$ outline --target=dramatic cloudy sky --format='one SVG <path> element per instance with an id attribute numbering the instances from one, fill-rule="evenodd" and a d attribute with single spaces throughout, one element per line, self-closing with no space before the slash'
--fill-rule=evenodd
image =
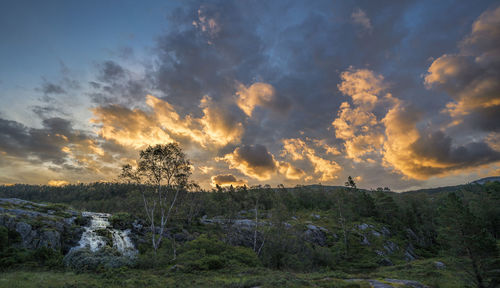
<path id="1" fill-rule="evenodd" d="M 206 189 L 217 183 L 223 185 L 283 184 L 287 186 L 318 183 L 341 186 L 349 174 L 364 188 L 386 186 L 399 191 L 416 188 L 463 183 L 482 177 L 500 174 L 500 7 L 497 1 L 273 1 L 43 1 L 7 0 L 0 3 L 0 184 L 25 183 L 57 185 L 67 183 L 115 180 L 121 165 L 134 162 L 140 150 L 150 144 L 179 142 L 194 165 L 193 178 Z"/>

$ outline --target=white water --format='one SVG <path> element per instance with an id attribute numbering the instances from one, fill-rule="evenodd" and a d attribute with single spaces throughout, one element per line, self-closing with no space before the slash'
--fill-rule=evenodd
<path id="1" fill-rule="evenodd" d="M 87 217 L 91 217 L 91 221 L 90 225 L 86 227 L 79 242 L 79 246 L 74 247 L 73 249 L 89 248 L 91 251 L 95 252 L 106 246 L 106 239 L 102 236 L 98 235 L 96 231 L 104 229 L 109 230 L 112 236 L 112 246 L 124 255 L 131 256 L 138 254 L 129 236 L 130 230 L 123 230 L 112 229 L 108 219 L 112 215 L 105 213 L 83 212 L 81 216 Z"/>

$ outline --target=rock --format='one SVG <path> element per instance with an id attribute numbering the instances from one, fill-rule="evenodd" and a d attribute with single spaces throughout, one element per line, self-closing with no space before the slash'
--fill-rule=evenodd
<path id="1" fill-rule="evenodd" d="M 410 262 L 418 258 L 412 253 L 413 252 L 409 250 L 405 250 L 405 254 L 404 257 L 406 261 Z"/>
<path id="2" fill-rule="evenodd" d="M 384 226 L 384 227 L 381 228 L 381 232 L 385 237 L 389 237 L 391 234 L 390 230 Z"/>
<path id="3" fill-rule="evenodd" d="M 392 266 L 394 265 L 392 261 L 391 260 L 387 258 L 384 258 L 378 261 L 379 266 L 380 265 L 385 266 Z"/>
<path id="4" fill-rule="evenodd" d="M 446 266 L 443 262 L 437 261 L 434 262 L 436 268 L 439 269 L 445 269 L 446 267 Z"/>
<path id="5" fill-rule="evenodd" d="M 320 219 L 322 217 L 319 215 L 315 214 L 311 214 L 312 217 L 316 219 Z"/>
<path id="6" fill-rule="evenodd" d="M 408 280 L 403 280 L 386 278 L 382 282 L 378 280 L 372 279 L 345 279 L 345 281 L 352 282 L 368 282 L 371 288 L 392 288 L 398 286 L 396 287 L 401 287 L 401 285 L 404 285 L 404 287 L 421 288 L 429 288 L 429 287 L 420 283 L 416 281 Z M 392 285 L 392 284 L 396 284 L 397 285 Z"/>
<path id="7" fill-rule="evenodd" d="M 297 220 L 299 219 L 295 216 L 292 216 L 291 219 L 296 221 Z"/>
<path id="8" fill-rule="evenodd" d="M 392 284 L 400 285 L 404 285 L 404 287 L 421 288 L 429 288 L 429 287 L 423 284 L 416 281 L 411 280 L 407 280 L 393 279 L 387 278 L 383 280 Z"/>
<path id="9" fill-rule="evenodd" d="M 398 250 L 399 248 L 397 244 L 391 241 L 386 241 L 386 242 L 383 246 L 383 247 L 387 252 L 388 254 L 392 254 Z"/>
<path id="10" fill-rule="evenodd" d="M 358 227 L 360 230 L 365 230 L 369 228 L 373 228 L 374 226 L 370 224 L 362 223 L 363 224 L 359 224 Z"/>
<path id="11" fill-rule="evenodd" d="M 367 245 L 367 246 L 371 245 L 371 244 L 366 236 L 362 234 L 363 240 L 362 238 L 361 244 L 363 245 Z"/>
<path id="12" fill-rule="evenodd" d="M 174 264 L 169 270 L 172 272 L 176 272 L 181 270 L 185 267 L 179 264 Z"/>
<path id="13" fill-rule="evenodd" d="M 310 224 L 306 225 L 307 230 L 304 232 L 304 236 L 305 240 L 317 245 L 322 246 L 326 246 L 327 239 L 326 234 L 328 231 L 326 228 Z"/>
<path id="14" fill-rule="evenodd" d="M 383 251 L 379 250 L 375 250 L 375 253 L 379 256 L 385 256 L 385 253 Z"/>
<path id="15" fill-rule="evenodd" d="M 80 228 L 73 224 L 76 218 L 74 211 L 66 210 L 59 213 L 55 210 L 50 209 L 46 209 L 47 205 L 16 199 L 0 199 L 0 224 L 6 227 L 10 230 L 18 233 L 21 241 L 12 245 L 17 247 L 29 249 L 36 249 L 42 247 L 48 247 L 66 253 L 69 249 L 68 245 L 74 244 L 76 239 L 80 237 L 82 232 Z M 66 218 L 58 215 L 72 215 Z M 47 210 L 47 213 L 39 212 Z"/>
<path id="16" fill-rule="evenodd" d="M 377 231 L 373 230 L 371 232 L 373 236 L 377 237 L 381 237 L 383 235 Z"/>

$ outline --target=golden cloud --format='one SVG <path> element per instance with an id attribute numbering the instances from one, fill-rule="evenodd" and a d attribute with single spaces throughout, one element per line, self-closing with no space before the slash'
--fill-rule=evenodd
<path id="1" fill-rule="evenodd" d="M 240 139 L 244 131 L 242 123 L 239 122 L 219 107 L 213 104 L 211 97 L 204 97 L 202 100 L 200 105 L 203 109 L 204 116 L 199 120 L 203 126 L 203 133 L 213 142 L 222 146 L 231 143 L 239 142 Z"/>
<path id="2" fill-rule="evenodd" d="M 279 172 L 287 178 L 285 179 L 294 180 L 299 180 L 305 176 L 305 174 L 304 170 L 300 169 L 301 168 L 296 167 L 289 163 L 284 161 L 280 161 L 279 164 Z"/>
<path id="3" fill-rule="evenodd" d="M 378 100 L 377 94 L 378 94 L 387 87 L 385 83 L 382 75 L 377 75 L 371 71 L 366 69 L 355 69 L 351 67 L 346 71 L 342 72 L 340 76 L 342 81 L 338 86 L 339 91 L 346 95 L 350 96 L 355 104 L 362 107 L 372 108 Z"/>
<path id="4" fill-rule="evenodd" d="M 344 94 L 351 96 L 354 108 L 347 102 L 343 102 L 340 107 L 336 118 L 332 123 L 335 133 L 336 138 L 344 140 L 344 146 L 346 157 L 352 159 L 356 162 L 369 161 L 373 161 L 373 159 L 369 158 L 372 153 L 379 154 L 384 140 L 381 126 L 376 116 L 372 111 L 376 105 L 383 101 L 376 95 L 384 91 L 387 87 L 382 76 L 366 69 L 355 69 L 350 67 L 348 71 L 341 73 L 342 82 L 338 86 L 339 90 Z M 392 99 L 389 93 L 383 99 Z"/>
<path id="5" fill-rule="evenodd" d="M 237 104 L 240 108 L 247 116 L 251 117 L 253 111 L 256 106 L 261 106 L 270 105 L 273 100 L 275 93 L 274 87 L 270 84 L 257 82 L 248 87 L 240 84 L 236 93 L 237 97 Z"/>
<path id="6" fill-rule="evenodd" d="M 209 97 L 202 98 L 200 106 L 204 115 L 200 118 L 194 118 L 190 115 L 182 117 L 178 114 L 173 106 L 167 102 L 147 94 L 146 103 L 153 111 L 145 111 L 138 109 L 130 109 L 116 105 L 93 108 L 94 118 L 90 121 L 100 126 L 98 134 L 106 140 L 111 140 L 123 146 L 139 149 L 147 145 L 167 143 L 181 139 L 187 139 L 205 148 L 209 145 L 221 146 L 231 143 L 238 143 L 243 132 L 243 126 L 223 110 L 216 107 Z"/>
<path id="7" fill-rule="evenodd" d="M 447 92 L 455 100 L 446 105 L 444 111 L 454 118 L 454 125 L 462 124 L 464 116 L 474 113 L 473 117 L 479 118 L 486 114 L 496 114 L 500 113 L 500 73 L 499 69 L 500 59 L 500 6 L 495 9 L 489 10 L 480 15 L 473 25 L 471 33 L 460 43 L 460 52 L 456 54 L 445 54 L 437 59 L 431 64 L 425 77 L 425 83 L 428 88 L 437 87 Z"/>
<path id="8" fill-rule="evenodd" d="M 338 178 L 337 174 L 343 169 L 334 161 L 325 159 L 317 155 L 316 151 L 308 145 L 301 139 L 297 138 L 295 139 L 283 139 L 283 147 L 282 154 L 283 156 L 288 155 L 294 160 L 298 160 L 307 159 L 311 163 L 314 168 L 314 173 L 320 174 L 319 179 L 321 181 L 328 181 Z"/>
<path id="9" fill-rule="evenodd" d="M 69 182 L 64 180 L 50 180 L 49 182 L 48 180 L 48 185 L 51 186 L 58 186 L 56 187 L 64 186 L 69 184 Z"/>

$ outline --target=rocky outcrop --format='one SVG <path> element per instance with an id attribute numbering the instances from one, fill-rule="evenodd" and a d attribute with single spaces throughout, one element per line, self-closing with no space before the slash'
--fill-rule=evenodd
<path id="1" fill-rule="evenodd" d="M 17 247 L 21 248 L 34 249 L 44 247 L 48 247 L 56 250 L 60 250 L 64 253 L 68 252 L 71 248 L 77 244 L 83 232 L 83 228 L 74 223 L 79 215 L 77 211 L 68 210 L 56 205 L 51 206 L 13 198 L 7 199 L 0 199 L 0 225 L 4 226 L 11 231 L 15 231 L 19 235 L 20 241 L 13 244 Z"/>
<path id="2" fill-rule="evenodd" d="M 309 224 L 307 225 L 306 226 L 307 230 L 305 230 L 304 234 L 304 238 L 305 240 L 317 245 L 322 246 L 326 246 L 327 244 L 327 233 L 329 232 L 326 228 L 319 226 Z"/>

